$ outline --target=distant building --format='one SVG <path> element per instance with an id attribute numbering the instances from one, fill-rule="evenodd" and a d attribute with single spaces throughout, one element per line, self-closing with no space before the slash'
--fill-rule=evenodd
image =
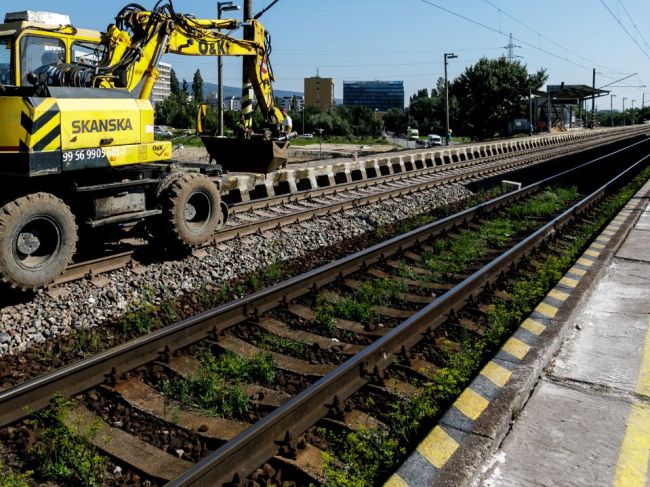
<path id="1" fill-rule="evenodd" d="M 366 106 L 372 109 L 376 109 L 383 112 L 393 108 L 404 108 L 405 94 L 403 81 L 343 81 L 343 104 L 347 106 Z"/>
<path id="2" fill-rule="evenodd" d="M 291 108 L 292 101 L 295 97 L 296 111 L 301 111 L 305 104 L 304 97 L 300 96 L 286 96 L 284 97 L 276 97 L 276 103 L 279 108 L 283 108 L 290 112 Z"/>
<path id="3" fill-rule="evenodd" d="M 159 78 L 156 82 L 152 91 L 151 100 L 153 104 L 161 102 L 168 98 L 171 94 L 171 72 L 172 68 L 171 64 L 161 62 L 158 64 Z"/>
<path id="4" fill-rule="evenodd" d="M 237 112 L 241 111 L 241 99 L 240 97 L 236 97 L 232 97 L 224 100 L 224 110 L 237 111 Z"/>
<path id="5" fill-rule="evenodd" d="M 322 111 L 328 110 L 335 105 L 334 90 L 334 79 L 330 78 L 323 78 L 316 76 L 318 77 L 304 78 L 304 106 L 315 107 Z"/>

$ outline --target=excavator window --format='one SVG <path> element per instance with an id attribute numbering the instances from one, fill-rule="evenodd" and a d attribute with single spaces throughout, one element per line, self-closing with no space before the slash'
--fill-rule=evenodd
<path id="1" fill-rule="evenodd" d="M 0 38 L 0 84 L 6 85 L 10 85 L 14 84 L 12 75 L 11 62 L 11 48 L 12 44 L 10 39 L 4 38 Z"/>
<path id="2" fill-rule="evenodd" d="M 71 57 L 71 63 L 79 63 L 96 67 L 101 60 L 107 48 L 102 44 L 85 41 L 76 41 L 72 44 Z"/>
<path id="3" fill-rule="evenodd" d="M 27 35 L 20 39 L 20 77 L 22 86 L 29 86 L 27 79 L 27 75 L 43 65 L 53 64 L 66 61 L 65 56 L 65 46 L 63 42 L 57 39 L 46 37 Z"/>

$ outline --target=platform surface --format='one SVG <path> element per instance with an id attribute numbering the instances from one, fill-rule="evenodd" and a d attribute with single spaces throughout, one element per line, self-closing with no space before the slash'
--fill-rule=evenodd
<path id="1" fill-rule="evenodd" d="M 572 329 L 555 359 L 548 367 L 522 411 L 496 453 L 487 461 L 479 478 L 473 484 L 487 487 L 508 486 L 580 486 L 650 487 L 649 463 L 650 459 L 650 208 L 646 206 L 645 210 L 594 291 L 571 315 Z"/>

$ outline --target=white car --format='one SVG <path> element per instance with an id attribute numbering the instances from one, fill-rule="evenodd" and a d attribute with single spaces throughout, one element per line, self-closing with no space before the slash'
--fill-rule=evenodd
<path id="1" fill-rule="evenodd" d="M 154 126 L 154 135 L 171 137 L 173 135 L 171 131 L 166 128 L 159 126 Z"/>
<path id="2" fill-rule="evenodd" d="M 427 146 L 431 147 L 434 146 L 441 146 L 442 144 L 442 140 L 441 136 L 434 134 L 429 134 L 427 140 Z"/>
<path id="3" fill-rule="evenodd" d="M 314 137 L 315 136 L 311 133 L 307 133 L 300 135 L 300 138 L 307 139 L 313 139 Z"/>

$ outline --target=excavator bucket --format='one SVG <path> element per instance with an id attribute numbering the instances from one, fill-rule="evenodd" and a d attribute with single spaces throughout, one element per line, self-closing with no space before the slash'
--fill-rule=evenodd
<path id="1" fill-rule="evenodd" d="M 228 172 L 247 172 L 265 174 L 272 172 L 285 166 L 288 160 L 288 141 L 274 141 L 254 138 L 250 139 L 228 138 L 203 135 L 201 138 L 210 156 Z"/>

